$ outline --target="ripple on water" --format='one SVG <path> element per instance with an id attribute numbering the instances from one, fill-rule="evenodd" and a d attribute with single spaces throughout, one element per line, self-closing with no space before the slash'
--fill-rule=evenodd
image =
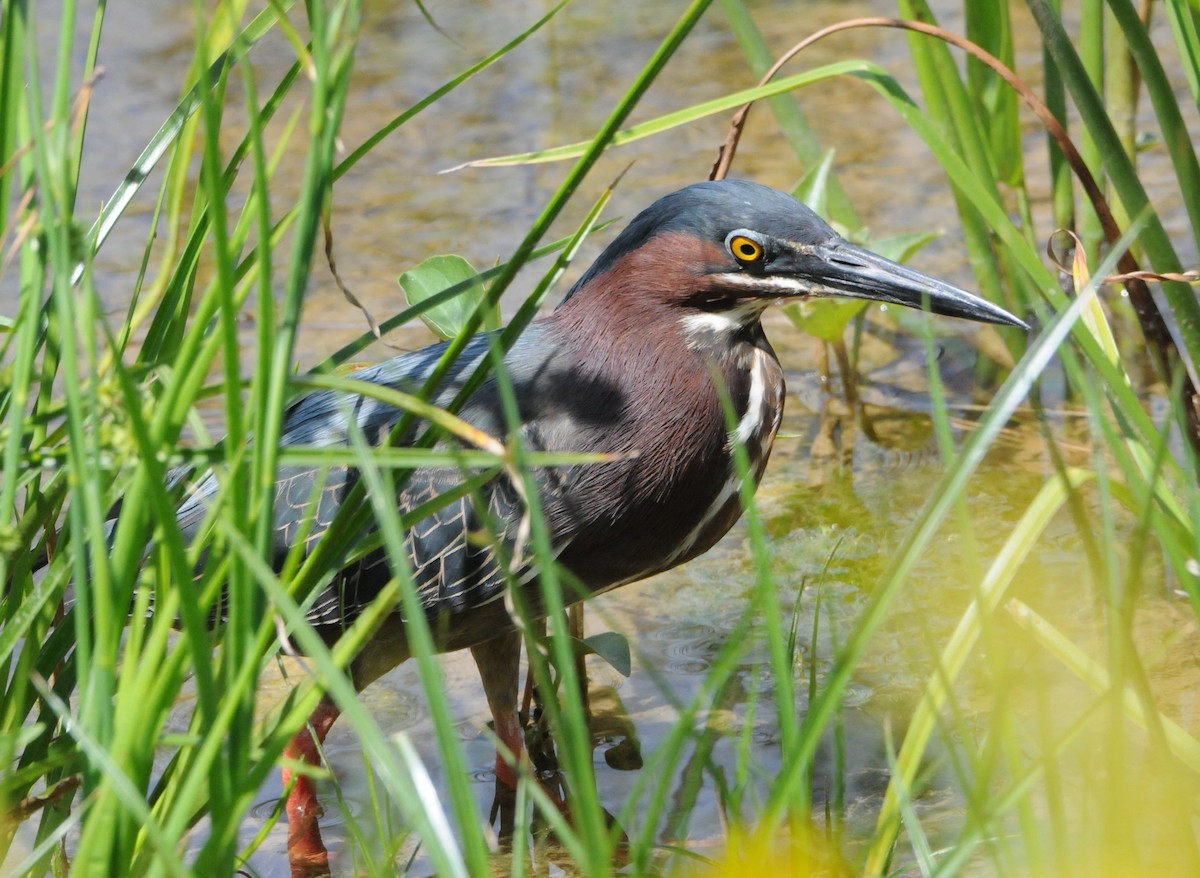
<path id="1" fill-rule="evenodd" d="M 780 738 L 780 733 L 778 725 L 759 724 L 754 727 L 751 737 L 752 741 L 757 745 L 762 746 L 773 746 L 778 745 Z"/>
<path id="2" fill-rule="evenodd" d="M 844 708 L 848 708 L 861 707 L 868 703 L 875 695 L 875 689 L 870 686 L 862 684 L 851 683 L 847 687 L 842 697 L 842 704 Z"/>
<path id="3" fill-rule="evenodd" d="M 665 644 L 665 651 L 667 658 L 666 667 L 669 672 L 685 675 L 697 675 L 706 673 L 711 667 L 712 661 L 727 639 L 728 633 L 706 623 L 685 623 L 663 627 L 654 632 L 651 638 Z"/>
<path id="4" fill-rule="evenodd" d="M 279 805 L 279 799 L 271 798 L 255 804 L 249 809 L 249 814 L 251 818 L 258 820 L 265 820 L 269 819 Z"/>
<path id="5" fill-rule="evenodd" d="M 347 787 L 342 787 L 342 796 L 335 798 L 331 792 L 324 794 L 318 791 L 318 798 L 326 804 L 336 802 L 336 807 L 324 807 L 319 823 L 323 829 L 344 825 L 347 821 L 347 812 L 351 818 L 357 818 L 370 813 L 372 807 L 368 802 L 362 801 L 357 796 L 347 795 Z M 249 810 L 250 819 L 261 821 L 267 821 L 280 805 L 279 799 L 269 798 L 254 804 Z M 286 817 L 282 816 L 280 820 L 286 824 Z"/>
<path id="6" fill-rule="evenodd" d="M 479 723 L 473 718 L 467 717 L 456 722 L 453 727 L 455 735 L 460 742 L 467 742 L 472 741 L 479 737 L 480 731 Z"/>
<path id="7" fill-rule="evenodd" d="M 428 712 L 423 699 L 405 689 L 377 684 L 366 688 L 359 696 L 365 706 L 382 729 L 389 734 L 405 730 L 418 724 L 426 717 Z"/>
<path id="8" fill-rule="evenodd" d="M 473 770 L 469 772 L 469 778 L 472 783 L 487 784 L 491 784 L 495 782 L 497 778 L 494 767 L 489 768 Z"/>

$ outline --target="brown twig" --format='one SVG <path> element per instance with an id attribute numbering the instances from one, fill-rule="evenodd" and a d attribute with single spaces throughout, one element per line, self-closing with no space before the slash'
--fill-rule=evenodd
<path id="1" fill-rule="evenodd" d="M 324 251 L 327 265 L 337 286 L 349 304 L 357 308 L 363 315 L 368 325 L 370 331 L 376 340 L 388 347 L 399 352 L 404 351 L 384 339 L 377 322 L 369 310 L 352 292 L 344 282 L 338 270 L 334 253 L 335 243 L 332 227 L 331 212 L 328 207 L 322 211 L 322 225 L 324 236 Z"/>
<path id="2" fill-rule="evenodd" d="M 95 86 L 105 74 L 106 70 L 102 67 L 97 67 L 91 77 L 81 85 L 72 106 L 71 117 L 71 130 L 77 133 L 83 123 Z M 19 159 L 33 149 L 35 142 L 31 139 L 16 150 L 0 167 L 0 177 L 5 176 Z M 45 121 L 42 127 L 44 131 L 50 131 L 59 122 L 54 117 Z"/>
<path id="3" fill-rule="evenodd" d="M 1160 283 L 1179 282 L 1193 285 L 1200 284 L 1200 271 L 1192 270 L 1176 273 L 1172 272 L 1160 273 L 1143 270 L 1133 272 L 1111 275 L 1104 279 L 1104 284 L 1123 284 L 1129 280 L 1137 280 Z"/>
<path id="4" fill-rule="evenodd" d="M 1174 282 L 1195 285 L 1200 284 L 1200 271 L 1196 270 L 1163 273 L 1142 270 L 1127 274 L 1116 274 L 1107 276 L 1100 281 L 1098 285 L 1114 285 L 1121 284 L 1131 279 L 1160 283 Z M 1073 273 L 1072 266 L 1066 263 L 1067 256 L 1054 249 L 1054 238 L 1060 234 L 1067 234 L 1072 238 L 1074 247 L 1079 246 L 1079 238 L 1067 229 L 1057 229 L 1050 237 L 1046 250 L 1047 257 L 1057 270 L 1065 274 Z"/>
<path id="5" fill-rule="evenodd" d="M 79 788 L 82 783 L 82 777 L 78 775 L 71 775 L 51 786 L 44 794 L 27 796 L 17 803 L 8 816 L 17 824 L 25 821 L 38 811 L 55 804 Z"/>
<path id="6" fill-rule="evenodd" d="M 92 75 L 81 86 L 72 105 L 70 125 L 71 131 L 77 133 L 84 123 L 94 90 L 96 85 L 105 74 L 105 67 L 96 67 Z M 0 279 L 25 241 L 36 227 L 38 220 L 39 212 L 35 209 L 28 213 L 24 221 L 14 229 L 12 241 L 7 254 L 0 263 Z M 11 156 L 0 165 L 0 177 L 7 176 L 14 164 L 35 147 L 32 139 L 16 149 Z M 19 215 L 29 210 L 34 198 L 34 189 L 30 188 L 23 193 L 15 211 Z M 43 130 L 50 131 L 59 121 L 51 117 L 43 125 Z"/>

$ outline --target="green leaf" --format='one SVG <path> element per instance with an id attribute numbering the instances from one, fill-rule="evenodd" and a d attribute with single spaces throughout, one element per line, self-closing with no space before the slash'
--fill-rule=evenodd
<path id="1" fill-rule="evenodd" d="M 596 655 L 604 660 L 623 676 L 629 677 L 631 673 L 631 652 L 627 638 L 618 632 L 609 631 L 600 633 L 581 639 L 571 638 L 577 655 Z"/>
<path id="2" fill-rule="evenodd" d="M 852 60 L 830 64 L 792 76 L 776 80 L 768 84 L 735 92 L 661 116 L 616 132 L 608 142 L 607 148 L 622 146 L 717 114 L 736 109 L 749 102 L 767 98 L 842 75 L 865 74 L 879 67 L 866 61 Z M 448 169 L 454 171 L 470 167 L 502 167 L 563 161 L 583 156 L 589 147 L 589 140 L 536 151 L 474 160 Z"/>
<path id="3" fill-rule="evenodd" d="M 793 192 L 794 196 L 821 216 L 826 218 L 829 214 L 828 207 L 828 199 L 834 150 L 825 151 L 819 163 L 809 169 L 804 175 Z"/>
<path id="4" fill-rule="evenodd" d="M 850 321 L 869 306 L 869 302 L 859 300 L 822 299 L 799 302 L 786 306 L 783 310 L 788 319 L 800 330 L 825 342 L 835 342 L 841 340 Z"/>
<path id="5" fill-rule="evenodd" d="M 456 255 L 437 255 L 429 258 L 400 276 L 399 281 L 409 306 L 415 306 L 457 285 L 462 285 L 461 291 L 421 313 L 420 317 L 432 331 L 445 340 L 457 335 L 484 296 L 484 287 L 476 270 L 464 259 Z M 485 329 L 499 328 L 498 314 L 490 314 L 483 324 Z"/>
<path id="6" fill-rule="evenodd" d="M 897 262 L 904 263 L 926 246 L 941 236 L 941 232 L 911 232 L 872 240 L 870 244 L 871 249 L 878 254 Z"/>

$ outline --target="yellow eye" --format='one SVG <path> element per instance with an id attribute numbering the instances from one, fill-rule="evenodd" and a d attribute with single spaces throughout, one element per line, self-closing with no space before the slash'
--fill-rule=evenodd
<path id="1" fill-rule="evenodd" d="M 760 261 L 764 254 L 763 246 L 758 241 L 743 235 L 736 235 L 731 237 L 728 243 L 729 250 L 736 259 L 743 263 L 754 263 Z"/>

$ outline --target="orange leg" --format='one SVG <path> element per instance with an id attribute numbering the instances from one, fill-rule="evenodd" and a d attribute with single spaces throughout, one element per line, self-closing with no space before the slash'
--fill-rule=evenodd
<path id="1" fill-rule="evenodd" d="M 472 653 L 479 671 L 493 719 L 495 732 L 502 745 L 520 762 L 524 749 L 524 734 L 518 710 L 518 691 L 521 636 L 517 633 L 511 633 L 472 647 Z M 518 777 L 513 763 L 506 759 L 498 748 L 495 762 L 496 796 L 491 815 L 493 821 L 499 813 L 498 834 L 502 840 L 512 835 L 515 812 L 515 793 Z M 568 805 L 560 790 L 558 783 L 539 781 L 557 809 L 569 818 L 570 814 Z"/>
<path id="2" fill-rule="evenodd" d="M 477 666 L 494 723 L 494 729 L 499 741 L 519 761 L 523 748 L 522 732 L 517 706 L 521 635 L 513 632 L 471 647 L 472 654 Z M 498 832 L 502 839 L 510 837 L 513 831 L 517 777 L 515 768 L 498 748 L 495 761 L 496 789 L 491 818 L 500 817 Z"/>
<path id="3" fill-rule="evenodd" d="M 328 853 L 321 838 L 318 820 L 321 811 L 313 779 L 285 768 L 283 772 L 283 784 L 285 789 L 291 788 L 286 805 L 288 820 L 288 852 L 293 878 L 311 878 L 329 874 Z M 308 725 L 300 731 L 284 750 L 285 756 L 315 767 L 320 765 L 320 746 L 341 711 L 326 697 L 319 704 L 311 716 Z"/>

